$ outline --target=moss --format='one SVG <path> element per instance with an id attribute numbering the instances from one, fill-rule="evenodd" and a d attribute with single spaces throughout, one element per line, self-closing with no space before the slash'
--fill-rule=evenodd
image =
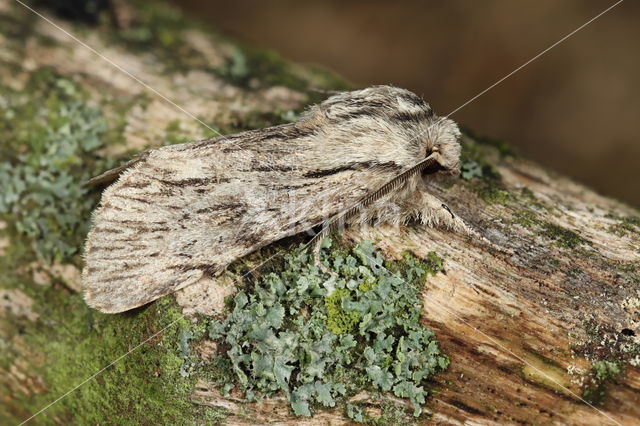
<path id="1" fill-rule="evenodd" d="M 616 262 L 611 265 L 616 272 L 617 270 L 617 275 L 621 276 L 624 281 L 640 286 L 640 262 L 630 262 L 624 263 L 620 262 Z"/>
<path id="2" fill-rule="evenodd" d="M 272 85 L 280 85 L 291 88 L 295 90 L 306 90 L 307 84 L 305 80 L 291 72 L 291 66 L 287 63 L 274 51 L 268 51 L 247 46 L 243 46 L 234 50 L 227 60 L 226 66 L 217 71 L 220 75 L 237 85 L 247 88 L 252 81 L 256 81 L 267 86 Z"/>
<path id="3" fill-rule="evenodd" d="M 462 142 L 461 165 L 461 175 L 464 180 L 470 181 L 469 186 L 474 192 L 488 204 L 500 204 L 505 205 L 516 198 L 504 186 L 501 175 L 491 162 L 492 157 L 496 162 L 496 148 L 501 158 L 506 151 L 501 151 L 498 147 L 493 144 L 487 143 L 483 144 L 476 140 L 470 142 L 464 138 Z"/>
<path id="4" fill-rule="evenodd" d="M 236 44 L 236 48 L 227 59 L 225 65 L 214 72 L 234 84 L 249 89 L 261 86 L 270 86 L 279 85 L 300 91 L 307 91 L 310 82 L 317 87 L 330 87 L 336 90 L 348 90 L 350 86 L 334 74 L 317 67 L 308 67 L 304 71 L 285 61 L 279 54 L 274 51 L 256 48 L 245 44 Z M 315 96 L 326 97 L 316 92 Z M 315 103 L 318 99 L 313 99 L 311 103 Z"/>
<path id="5" fill-rule="evenodd" d="M 601 382 L 608 380 L 613 380 L 617 378 L 624 370 L 623 366 L 620 362 L 616 361 L 601 360 L 593 364 L 591 368 L 592 371 L 598 381 Z"/>
<path id="6" fill-rule="evenodd" d="M 236 133 L 242 131 L 273 126 L 290 122 L 286 117 L 286 112 L 276 110 L 271 112 L 253 111 L 240 115 L 234 115 L 226 119 L 226 124 L 222 127 L 222 131 L 226 133 Z"/>
<path id="7" fill-rule="evenodd" d="M 590 403 L 596 405 L 605 405 L 606 399 L 606 390 L 608 383 L 614 382 L 624 371 L 624 366 L 620 361 L 616 360 L 612 361 L 606 360 L 601 360 L 592 364 L 590 372 L 590 382 L 583 392 L 583 398 Z"/>
<path id="8" fill-rule="evenodd" d="M 181 121 L 176 119 L 168 123 L 165 132 L 165 139 L 164 144 L 169 145 L 181 143 L 188 142 L 192 140 L 191 138 L 185 135 L 180 126 Z M 217 134 L 214 136 L 218 136 Z"/>
<path id="9" fill-rule="evenodd" d="M 537 199 L 535 196 L 534 192 L 527 187 L 522 187 L 521 190 L 521 196 L 531 201 L 536 201 Z"/>
<path id="10" fill-rule="evenodd" d="M 128 51 L 154 55 L 166 72 L 176 72 L 184 70 L 205 69 L 209 67 L 208 61 L 202 54 L 183 39 L 184 30 L 198 28 L 203 30 L 203 26 L 199 25 L 191 20 L 185 19 L 178 10 L 166 4 L 157 3 L 150 7 L 143 2 L 133 2 L 136 9 L 136 19 L 132 26 L 118 31 L 112 31 L 113 25 L 107 19 L 98 30 L 104 38 L 122 46 Z"/>
<path id="11" fill-rule="evenodd" d="M 516 149 L 510 144 L 503 140 L 496 138 L 478 135 L 478 134 L 469 128 L 463 127 L 462 129 L 463 133 L 467 135 L 474 140 L 477 144 L 491 147 L 497 150 L 501 157 L 516 156 L 517 154 Z"/>
<path id="12" fill-rule="evenodd" d="M 195 422 L 203 418 L 220 418 L 219 410 L 195 406 L 189 400 L 197 374 L 184 375 L 184 370 L 195 374 L 196 358 L 188 348 L 202 333 L 198 326 L 192 324 L 181 316 L 179 308 L 171 297 L 162 299 L 152 306 L 124 314 L 104 315 L 88 308 L 80 295 L 70 295 L 59 288 L 37 286 L 28 282 L 23 289 L 34 299 L 40 318 L 36 323 L 20 318 L 6 318 L 12 324 L 2 324 L 5 341 L 11 343 L 0 357 L 0 367 L 5 369 L 24 356 L 24 346 L 35 352 L 29 358 L 34 364 L 25 372 L 41 378 L 46 390 L 20 401 L 21 411 L 8 410 L 0 416 L 0 423 L 13 423 L 26 419 L 20 412 L 35 413 L 46 405 L 82 383 L 77 389 L 46 410 L 42 417 L 63 419 L 73 423 L 115 423 L 161 424 Z M 22 275 L 19 282 L 3 282 L 3 286 L 10 285 L 21 287 L 27 279 Z M 0 386 L 0 393 L 9 392 L 4 381 Z M 39 366 L 36 360 L 41 358 L 47 360 Z M 99 374 L 83 383 L 93 373 Z"/>
<path id="13" fill-rule="evenodd" d="M 524 210 L 519 210 L 514 213 L 515 222 L 524 227 L 529 228 L 533 226 L 536 222 L 536 216 L 537 216 L 535 212 L 531 210 L 526 210 L 522 209 Z"/>
<path id="14" fill-rule="evenodd" d="M 619 222 L 614 224 L 609 227 L 609 232 L 613 233 L 619 236 L 623 236 L 629 233 L 640 234 L 640 218 L 636 216 L 626 216 L 607 215 L 607 217 L 615 219 Z"/>
<path id="15" fill-rule="evenodd" d="M 497 204 L 506 205 L 512 198 L 511 194 L 505 190 L 495 186 L 488 185 L 481 188 L 477 191 L 478 195 L 488 204 Z"/>
<path id="16" fill-rule="evenodd" d="M 325 304 L 327 311 L 327 328 L 337 335 L 343 334 L 352 331 L 361 318 L 358 312 L 353 310 L 344 310 L 342 303 L 343 299 L 349 297 L 350 293 L 349 289 L 337 289 L 329 296 L 325 297 Z"/>
<path id="17" fill-rule="evenodd" d="M 587 241 L 575 232 L 557 225 L 548 222 L 543 224 L 541 234 L 547 238 L 555 241 L 555 245 L 562 248 L 572 249 L 581 244 L 585 244 Z"/>

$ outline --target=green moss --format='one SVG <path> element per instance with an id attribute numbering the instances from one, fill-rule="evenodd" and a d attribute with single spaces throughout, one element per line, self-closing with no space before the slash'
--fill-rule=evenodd
<path id="1" fill-rule="evenodd" d="M 307 88 L 307 83 L 301 78 L 290 71 L 290 65 L 283 60 L 277 53 L 247 46 L 235 50 L 228 59 L 225 67 L 219 70 L 220 74 L 232 82 L 243 87 L 247 87 L 253 78 L 254 79 L 265 85 L 280 85 L 294 89 L 303 90 Z"/>
<path id="2" fill-rule="evenodd" d="M 614 224 L 609 227 L 609 231 L 619 236 L 623 236 L 630 233 L 640 234 L 640 217 L 634 216 L 628 216 L 624 217 L 613 215 L 608 215 L 606 216 L 618 220 L 618 223 Z"/>
<path id="3" fill-rule="evenodd" d="M 624 370 L 623 365 L 616 361 L 601 360 L 593 364 L 591 368 L 592 371 L 598 381 L 601 382 L 608 380 L 613 380 L 617 378 Z"/>
<path id="4" fill-rule="evenodd" d="M 337 289 L 330 295 L 325 298 L 325 304 L 327 311 L 327 328 L 337 335 L 343 334 L 352 331 L 359 322 L 360 318 L 359 312 L 352 310 L 344 310 L 342 303 L 343 299 L 349 297 L 350 293 L 349 289 Z M 365 281 L 358 287 L 363 291 L 368 291 L 363 284 L 369 281 Z"/>
<path id="5" fill-rule="evenodd" d="M 493 165 L 489 163 L 487 158 L 491 154 L 485 148 L 476 143 L 467 143 L 463 142 L 462 145 L 461 159 L 460 163 L 461 167 L 461 176 L 466 180 L 471 180 L 478 178 L 483 181 L 496 183 L 501 181 L 501 175 Z"/>
<path id="6" fill-rule="evenodd" d="M 521 196 L 531 201 L 536 201 L 537 199 L 535 196 L 534 192 L 532 191 L 527 187 L 522 187 L 521 190 Z"/>
<path id="7" fill-rule="evenodd" d="M 477 144 L 485 146 L 491 147 L 497 150 L 501 157 L 515 156 L 517 153 L 514 147 L 505 141 L 500 139 L 491 137 L 481 136 L 469 128 L 463 127 L 462 131 L 476 142 Z"/>
<path id="8" fill-rule="evenodd" d="M 286 112 L 275 110 L 276 111 L 268 112 L 253 111 L 240 115 L 234 115 L 226 119 L 226 123 L 221 130 L 226 133 L 236 133 L 242 131 L 273 126 L 289 122 L 286 117 Z"/>
<path id="9" fill-rule="evenodd" d="M 180 126 L 180 120 L 176 120 L 168 122 L 165 132 L 165 138 L 164 145 L 170 145 L 188 142 L 193 139 L 185 135 Z M 218 136 L 217 133 L 213 135 Z"/>
<path id="10" fill-rule="evenodd" d="M 149 308 L 119 315 L 104 315 L 87 308 L 80 295 L 71 295 L 54 287 L 41 287 L 31 284 L 22 289 L 35 299 L 35 306 L 49 306 L 51 310 L 39 310 L 40 319 L 34 323 L 22 318 L 6 318 L 9 323 L 1 325 L 6 342 L 16 342 L 3 350 L 0 360 L 0 367 L 7 370 L 16 360 L 24 358 L 24 346 L 32 349 L 28 361 L 34 363 L 26 372 L 41 379 L 46 391 L 20 400 L 21 411 L 8 410 L 0 416 L 0 423 L 12 423 L 24 419 L 20 412 L 34 413 L 78 385 L 82 385 L 41 414 L 40 420 L 58 418 L 72 423 L 85 424 L 111 423 L 116 424 L 168 424 L 196 422 L 203 418 L 220 418 L 219 410 L 195 406 L 189 400 L 197 375 L 183 372 L 195 373 L 196 359 L 188 348 L 203 332 L 182 317 L 179 308 L 171 298 L 164 298 Z M 9 394 L 5 381 L 0 386 L 0 392 Z M 42 365 L 36 362 L 41 357 L 45 361 Z M 191 336 L 185 342 L 184 336 Z M 92 379 L 92 373 L 99 373 Z"/>
<path id="11" fill-rule="evenodd" d="M 506 205 L 512 198 L 511 194 L 505 190 L 495 186 L 488 185 L 478 190 L 478 195 L 488 204 L 497 204 Z"/>
<path id="12" fill-rule="evenodd" d="M 582 237 L 575 232 L 557 225 L 548 222 L 543 224 L 541 234 L 547 238 L 555 241 L 555 245 L 562 248 L 572 249 L 581 244 L 585 244 L 587 242 Z"/>
<path id="13" fill-rule="evenodd" d="M 525 209 L 514 212 L 515 222 L 524 227 L 529 228 L 533 226 L 536 222 L 536 216 L 537 216 L 535 212 L 531 210 L 523 210 Z"/>
<path id="14" fill-rule="evenodd" d="M 606 400 L 606 390 L 607 384 L 613 382 L 624 372 L 624 365 L 619 361 L 600 360 L 593 364 L 590 371 L 590 383 L 583 392 L 583 398 L 592 404 L 604 406 Z"/>
<path id="15" fill-rule="evenodd" d="M 153 55 L 167 72 L 177 72 L 182 70 L 207 69 L 209 65 L 207 59 L 189 43 L 184 39 L 183 31 L 198 28 L 203 31 L 203 27 L 186 18 L 176 9 L 166 4 L 157 3 L 150 7 L 142 2 L 136 2 L 136 19 L 132 26 L 118 31 L 113 31 L 113 24 L 106 22 L 98 29 L 106 39 L 110 39 L 113 43 L 120 44 L 129 51 Z"/>
<path id="16" fill-rule="evenodd" d="M 470 181 L 469 186 L 474 192 L 488 204 L 506 204 L 516 198 L 504 187 L 501 174 L 490 162 L 491 157 L 496 158 L 495 151 L 498 147 L 493 144 L 483 144 L 476 141 L 471 142 L 463 140 L 462 144 L 461 163 L 461 175 L 463 179 Z M 503 156 L 503 151 L 498 150 L 501 156 Z"/>

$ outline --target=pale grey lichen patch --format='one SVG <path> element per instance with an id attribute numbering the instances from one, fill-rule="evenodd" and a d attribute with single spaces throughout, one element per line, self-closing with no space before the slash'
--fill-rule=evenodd
<path id="1" fill-rule="evenodd" d="M 23 317 L 31 321 L 38 320 L 39 314 L 33 311 L 33 300 L 20 290 L 18 289 L 0 289 L 0 315 L 10 314 L 16 317 Z"/>

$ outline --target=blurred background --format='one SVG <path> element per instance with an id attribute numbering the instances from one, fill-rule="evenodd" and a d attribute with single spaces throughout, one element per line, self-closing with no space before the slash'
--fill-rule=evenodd
<path id="1" fill-rule="evenodd" d="M 614 3 L 610 0 L 486 0 L 481 2 L 469 0 L 437 1 L 307 1 L 285 0 L 267 2 L 244 0 L 225 1 L 173 0 L 185 13 L 207 22 L 253 45 L 274 49 L 286 58 L 303 63 L 313 63 L 336 71 L 357 86 L 389 83 L 409 89 L 423 96 L 439 114 L 447 114 Z M 454 120 L 478 134 L 508 141 L 528 157 L 587 184 L 600 192 L 640 207 L 640 128 L 640 48 L 640 2 L 626 1 L 452 116 Z"/>

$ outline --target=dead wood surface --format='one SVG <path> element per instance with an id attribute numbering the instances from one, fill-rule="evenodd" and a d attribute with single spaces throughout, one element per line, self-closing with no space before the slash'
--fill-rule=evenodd
<path id="1" fill-rule="evenodd" d="M 434 330 L 444 352 L 451 357 L 450 369 L 432 380 L 438 392 L 430 396 L 425 408 L 431 413 L 430 422 L 445 424 L 639 424 L 640 412 L 640 212 L 497 148 L 466 138 L 465 144 L 478 147 L 483 160 L 502 176 L 496 181 L 449 179 L 432 183 L 432 189 L 457 213 L 504 252 L 443 230 L 418 227 L 365 227 L 347 230 L 346 237 L 355 242 L 369 238 L 390 258 L 399 258 L 406 249 L 423 258 L 432 250 L 445 258 L 445 271 L 428 279 L 424 292 L 424 323 Z M 298 109 L 310 100 L 310 92 L 301 88 L 330 88 L 334 80 L 301 66 L 289 66 L 286 79 L 273 80 L 270 75 L 244 76 L 242 86 L 210 70 L 223 66 L 235 53 L 234 43 L 196 28 L 176 30 L 180 46 L 188 46 L 188 51 L 157 53 L 166 47 L 160 46 L 148 51 L 132 50 L 123 41 L 113 41 L 111 26 L 84 27 L 47 15 L 180 106 L 207 123 L 235 129 L 263 124 L 263 115 Z M 201 125 L 56 29 L 12 2 L 0 0 L 0 16 L 5 24 L 27 25 L 19 37 L 0 27 L 0 77 L 3 86 L 26 93 L 31 75 L 47 67 L 79 84 L 105 116 L 121 124 L 122 142 L 108 145 L 101 154 L 113 157 L 159 145 L 177 130 L 187 140 L 207 136 Z M 74 295 L 79 283 L 78 263 L 46 265 L 40 261 L 16 265 L 26 278 L 19 284 L 2 283 L 0 330 L 4 348 L 15 356 L 0 363 L 1 406 L 8 411 L 7 419 L 20 420 L 33 413 L 33 398 L 48 396 L 51 386 L 46 380 L 47 356 L 17 333 L 19 326 L 55 339 L 59 329 L 36 323 L 56 309 L 55 301 L 35 303 L 24 285 L 53 289 Z M 197 404 L 227 409 L 226 424 L 266 422 L 281 424 L 348 424 L 340 410 L 323 410 L 310 419 L 292 418 L 284 397 L 248 404 L 237 397 L 223 397 L 210 383 L 200 379 L 190 399 Z M 176 295 L 186 314 L 215 312 L 234 288 L 208 280 Z M 594 383 L 591 366 L 601 360 L 614 360 L 624 366 L 624 372 L 611 380 Z M 8 246 L 26 245 L 19 236 L 1 234 L 0 255 L 4 256 Z M 582 397 L 588 387 L 600 386 L 605 396 L 589 405 Z M 75 422 L 72 407 L 65 416 L 41 417 L 40 424 Z M 353 398 L 374 413 L 379 405 L 365 394 Z M 185 60 L 179 68 L 166 64 L 167 57 L 174 54 Z M 11 227 L 1 221 L 0 233 Z"/>

